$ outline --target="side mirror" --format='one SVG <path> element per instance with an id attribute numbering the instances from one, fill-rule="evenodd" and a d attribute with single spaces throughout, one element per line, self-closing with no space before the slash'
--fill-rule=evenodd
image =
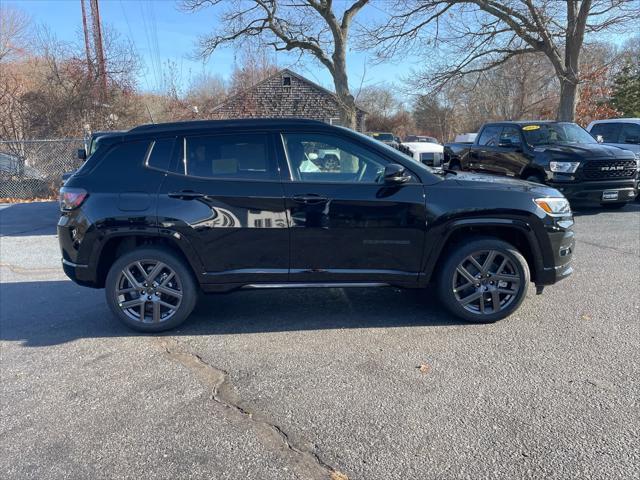
<path id="1" fill-rule="evenodd" d="M 77 152 L 77 158 L 83 161 L 87 159 L 86 150 L 84 149 L 78 149 Z"/>
<path id="2" fill-rule="evenodd" d="M 383 179 L 386 184 L 398 184 L 405 183 L 411 179 L 411 176 L 406 173 L 406 168 L 398 164 L 388 164 L 384 170 Z"/>
<path id="3" fill-rule="evenodd" d="M 596 137 L 595 137 L 598 143 L 603 143 L 604 141 L 604 137 L 601 135 L 596 135 Z"/>

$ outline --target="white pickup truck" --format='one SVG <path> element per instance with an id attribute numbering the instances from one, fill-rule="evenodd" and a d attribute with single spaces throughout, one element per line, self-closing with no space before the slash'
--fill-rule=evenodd
<path id="1" fill-rule="evenodd" d="M 411 157 L 416 161 L 431 167 L 442 167 L 444 156 L 444 148 L 441 144 L 426 142 L 403 142 L 399 149 Z"/>

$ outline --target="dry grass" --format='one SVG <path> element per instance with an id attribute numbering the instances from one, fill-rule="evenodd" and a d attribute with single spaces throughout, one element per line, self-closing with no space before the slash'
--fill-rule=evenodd
<path id="1" fill-rule="evenodd" d="M 0 203 L 8 203 L 12 204 L 23 203 L 29 203 L 49 201 L 57 200 L 57 196 L 53 196 L 47 197 L 42 197 L 27 199 L 22 198 L 2 197 L 0 199 Z"/>

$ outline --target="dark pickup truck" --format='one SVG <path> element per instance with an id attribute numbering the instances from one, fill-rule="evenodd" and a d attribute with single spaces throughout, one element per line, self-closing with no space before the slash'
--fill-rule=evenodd
<path id="1" fill-rule="evenodd" d="M 496 175 L 509 176 L 549 185 L 559 190 L 573 203 L 598 204 L 612 208 L 620 208 L 635 198 L 638 193 L 638 182 L 640 163 L 632 152 L 619 148 L 600 144 L 586 131 L 574 123 L 541 121 L 491 123 L 484 125 L 474 143 L 445 143 L 444 156 L 446 166 L 453 170 L 467 170 Z"/>

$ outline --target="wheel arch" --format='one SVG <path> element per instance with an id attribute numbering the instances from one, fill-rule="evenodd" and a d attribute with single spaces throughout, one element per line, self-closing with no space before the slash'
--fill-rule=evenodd
<path id="1" fill-rule="evenodd" d="M 543 270 L 542 253 L 535 234 L 529 223 L 523 220 L 496 218 L 455 219 L 443 226 L 439 241 L 432 238 L 433 248 L 424 265 L 424 283 L 430 282 L 447 257 L 447 252 L 458 244 L 472 237 L 494 237 L 513 245 L 525 257 L 531 273 L 531 280 L 535 283 Z"/>
<path id="2" fill-rule="evenodd" d="M 161 246 L 177 254 L 192 271 L 195 278 L 199 280 L 203 267 L 200 259 L 186 238 L 176 233 L 170 232 L 159 232 L 155 233 L 145 232 L 118 232 L 104 238 L 94 251 L 96 279 L 95 283 L 98 288 L 104 287 L 106 278 L 109 270 L 117 258 L 134 249 L 143 246 Z"/>

